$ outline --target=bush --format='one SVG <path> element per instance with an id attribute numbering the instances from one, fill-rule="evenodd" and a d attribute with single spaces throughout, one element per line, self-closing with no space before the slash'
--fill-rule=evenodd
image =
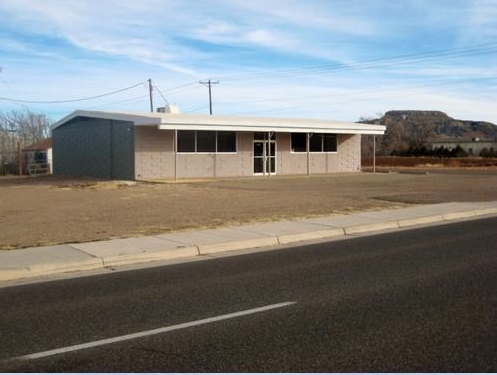
<path id="1" fill-rule="evenodd" d="M 450 153 L 450 157 L 466 157 L 470 155 L 459 145 L 457 145 L 457 147 L 451 150 Z"/>
<path id="2" fill-rule="evenodd" d="M 496 157 L 497 157 L 497 152 L 492 146 L 489 150 L 487 147 L 485 147 L 480 151 L 479 156 L 487 158 Z"/>

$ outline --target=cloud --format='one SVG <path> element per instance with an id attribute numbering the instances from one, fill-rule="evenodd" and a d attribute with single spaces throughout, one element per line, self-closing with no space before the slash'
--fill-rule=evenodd
<path id="1" fill-rule="evenodd" d="M 490 114 L 488 102 L 492 102 L 491 78 L 496 76 L 495 44 L 486 54 L 467 54 L 464 58 L 406 62 L 359 67 L 360 63 L 405 55 L 421 56 L 426 52 L 470 47 L 476 44 L 495 43 L 497 35 L 497 0 L 442 0 L 426 3 L 415 0 L 392 1 L 348 0 L 253 0 L 249 1 L 205 0 L 198 2 L 179 0 L 100 0 L 96 1 L 36 0 L 0 0 L 2 19 L 0 29 L 3 72 L 1 78 L 20 91 L 15 96 L 35 98 L 55 98 L 89 96 L 118 89 L 151 77 L 168 99 L 186 109 L 203 108 L 206 104 L 205 87 L 194 84 L 181 91 L 168 92 L 168 88 L 207 78 L 220 79 L 213 92 L 214 100 L 233 103 L 216 107 L 226 113 L 258 111 L 262 114 L 341 118 L 355 120 L 370 110 L 372 114 L 394 107 L 405 108 L 441 105 L 450 114 L 452 105 L 473 115 L 477 109 L 497 123 L 497 113 Z M 141 90 L 87 106 L 116 105 L 120 110 L 147 109 L 148 103 L 130 100 L 147 94 Z M 471 97 L 459 98 L 456 88 L 470 93 Z M 428 94 L 435 91 L 441 94 L 436 99 Z M 329 67 L 315 70 L 311 67 Z"/>
<path id="2" fill-rule="evenodd" d="M 244 13 L 248 11 L 255 24 L 262 19 L 262 22 L 270 22 L 275 23 L 281 26 L 286 24 L 288 29 L 297 28 L 309 28 L 329 31 L 340 34 L 353 35 L 377 35 L 379 27 L 366 16 L 352 13 L 351 8 L 355 8 L 355 5 L 349 1 L 319 2 L 310 3 L 299 1 L 287 1 L 273 0 L 268 7 L 268 1 L 258 1 L 248 1 L 239 3 L 239 7 Z M 361 2 L 362 6 L 367 6 L 368 2 Z"/>
<path id="3" fill-rule="evenodd" d="M 75 47 L 91 52 L 124 57 L 149 64 L 165 67 L 173 71 L 184 74 L 195 75 L 194 70 L 182 64 L 178 54 L 195 56 L 195 52 L 168 40 L 158 39 L 156 33 L 160 28 L 160 24 L 154 15 L 162 2 L 136 2 L 99 1 L 98 3 L 88 2 L 75 2 L 68 5 L 66 1 L 50 0 L 42 2 L 23 0 L 19 0 L 13 5 L 4 1 L 0 1 L 0 9 L 11 16 L 10 24 L 24 29 L 27 24 L 27 31 L 36 35 L 57 36 L 67 41 Z M 21 48 L 20 42 L 16 48 Z M 27 40 L 23 43 L 29 44 Z"/>

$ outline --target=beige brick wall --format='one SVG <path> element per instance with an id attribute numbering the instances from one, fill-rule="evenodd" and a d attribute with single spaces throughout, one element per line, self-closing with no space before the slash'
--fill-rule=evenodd
<path id="1" fill-rule="evenodd" d="M 338 134 L 338 147 L 337 152 L 325 153 L 310 153 L 309 158 L 309 168 L 311 174 L 322 173 L 351 172 L 360 170 L 361 161 L 360 156 L 360 135 Z M 277 134 L 278 149 L 277 152 L 278 157 L 277 164 L 278 166 L 277 173 L 284 174 L 307 174 L 307 153 L 291 153 L 291 134 Z"/>
<path id="2" fill-rule="evenodd" d="M 174 131 L 159 131 L 156 127 L 150 126 L 135 126 L 135 176 L 137 179 L 156 178 L 174 178 L 174 155 L 173 151 Z"/>
<path id="3" fill-rule="evenodd" d="M 225 176 L 252 176 L 253 167 L 252 152 L 252 133 L 238 133 L 237 138 L 237 153 L 200 153 L 196 154 L 182 153 L 177 154 L 177 178 L 218 177 Z M 153 127 L 136 126 L 135 131 L 135 175 L 137 179 L 158 178 L 175 178 L 174 144 L 174 131 L 159 130 Z"/>
<path id="4" fill-rule="evenodd" d="M 237 133 L 237 153 L 195 153 L 178 153 L 178 178 L 220 177 L 252 176 L 253 165 L 252 164 L 252 133 Z"/>
<path id="5" fill-rule="evenodd" d="M 351 172 L 360 171 L 361 167 L 361 135 L 356 134 L 354 135 L 341 135 L 339 138 L 340 170 L 340 172 Z"/>
<path id="6" fill-rule="evenodd" d="M 177 178 L 225 177 L 253 176 L 253 132 L 237 133 L 237 153 L 201 153 L 195 154 L 179 153 L 177 157 Z M 175 178 L 175 164 L 173 148 L 174 138 L 174 131 L 166 131 L 151 127 L 137 126 L 135 130 L 135 164 L 136 178 Z M 310 174 L 322 173 L 349 172 L 360 170 L 360 135 L 338 135 L 338 153 L 310 153 Z M 307 153 L 291 153 L 291 135 L 280 132 L 277 136 L 277 174 L 307 174 Z"/>

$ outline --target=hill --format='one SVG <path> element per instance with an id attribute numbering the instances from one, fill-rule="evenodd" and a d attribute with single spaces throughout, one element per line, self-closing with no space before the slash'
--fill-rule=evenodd
<path id="1" fill-rule="evenodd" d="M 359 121 L 365 123 L 382 124 L 388 126 L 384 136 L 379 139 L 377 145 L 378 154 L 388 155 L 394 153 L 403 151 L 428 147 L 428 142 L 437 140 L 441 141 L 451 139 L 470 140 L 476 138 L 483 140 L 497 140 L 497 126 L 489 122 L 481 121 L 461 120 L 455 119 L 440 111 L 395 110 L 386 112 L 380 119 L 370 119 Z M 370 152 L 368 137 L 364 137 L 363 148 L 366 154 Z"/>

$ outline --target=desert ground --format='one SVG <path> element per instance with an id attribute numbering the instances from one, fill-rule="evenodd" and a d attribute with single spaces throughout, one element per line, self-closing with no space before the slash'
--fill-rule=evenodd
<path id="1" fill-rule="evenodd" d="M 497 169 L 488 169 L 440 169 L 428 171 L 415 169 L 390 171 L 390 173 L 360 173 L 286 177 L 280 176 L 222 180 L 182 181 L 175 183 L 105 181 L 93 179 L 50 176 L 26 177 L 0 177 L 0 251 L 24 247 L 80 242 L 147 235 L 194 228 L 210 228 L 252 222 L 259 222 L 402 207 L 407 205 L 426 204 L 455 201 L 486 201 L 497 200 Z"/>

